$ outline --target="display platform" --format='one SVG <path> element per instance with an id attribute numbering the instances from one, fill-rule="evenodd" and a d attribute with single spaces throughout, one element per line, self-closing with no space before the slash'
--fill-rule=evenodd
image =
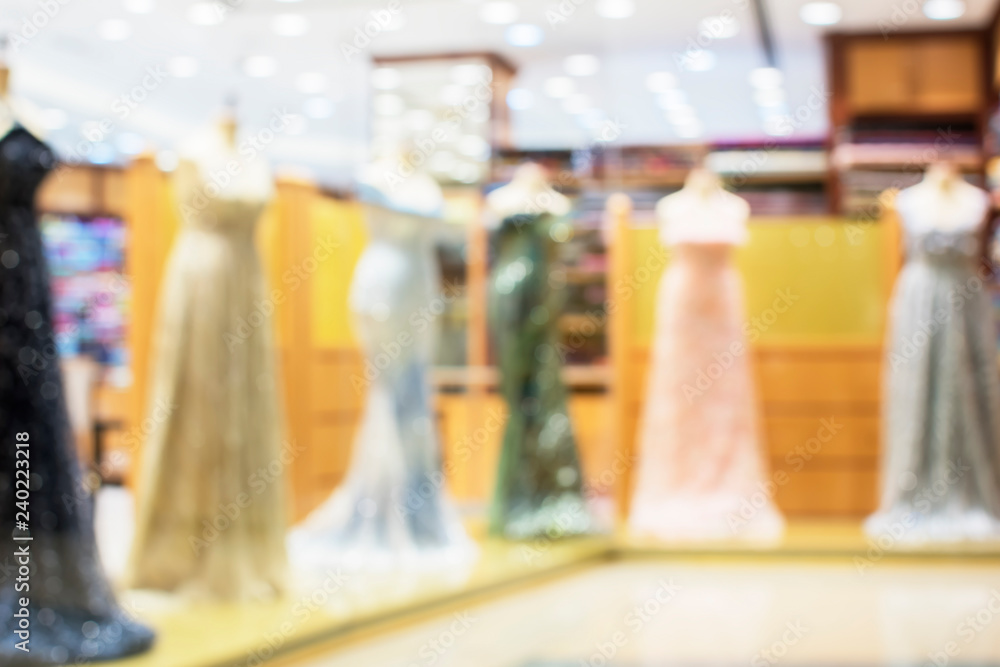
<path id="1" fill-rule="evenodd" d="M 877 543 L 866 537 L 858 521 L 796 521 L 789 524 L 783 541 L 770 545 L 734 541 L 709 544 L 671 544 L 621 536 L 516 543 L 481 540 L 481 557 L 467 577 L 433 577 L 416 573 L 378 582 L 335 572 L 309 586 L 299 585 L 288 598 L 268 603 L 189 606 L 163 596 L 134 591 L 123 595 L 126 608 L 158 630 L 158 642 L 151 654 L 118 663 L 124 667 L 253 667 L 260 665 L 291 666 L 358 642 L 473 605 L 549 583 L 558 578 L 619 561 L 769 563 L 781 568 L 791 559 L 836 564 L 853 568 L 860 574 L 888 565 L 911 566 L 955 565 L 1000 566 L 1000 542 L 919 548 Z"/>

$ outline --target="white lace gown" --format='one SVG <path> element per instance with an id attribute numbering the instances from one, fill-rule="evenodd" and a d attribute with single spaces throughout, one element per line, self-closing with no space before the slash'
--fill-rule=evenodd
<path id="1" fill-rule="evenodd" d="M 195 598 L 242 599 L 273 595 L 284 588 L 286 576 L 285 541 L 286 521 L 284 477 L 295 450 L 282 443 L 278 381 L 270 319 L 254 315 L 269 295 L 254 241 L 254 230 L 272 192 L 272 181 L 261 159 L 243 164 L 241 174 L 223 189 L 216 188 L 208 175 L 241 157 L 219 148 L 217 163 L 182 162 L 175 176 L 182 226 L 165 270 L 159 299 L 149 399 L 151 431 L 144 445 L 138 482 L 137 530 L 126 578 L 132 587 L 175 591 Z"/>

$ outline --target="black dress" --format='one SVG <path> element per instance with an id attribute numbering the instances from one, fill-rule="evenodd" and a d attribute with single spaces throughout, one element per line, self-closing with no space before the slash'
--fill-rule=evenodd
<path id="1" fill-rule="evenodd" d="M 92 499 L 83 486 L 65 404 L 51 316 L 50 285 L 40 232 L 36 224 L 33 202 L 37 188 L 55 162 L 50 150 L 27 131 L 17 126 L 0 139 L 0 544 L 0 666 L 59 664 L 112 659 L 148 650 L 154 638 L 152 631 L 130 619 L 118 605 L 99 561 L 93 528 Z M 17 648 L 22 601 L 26 602 L 30 620 L 27 653 Z M 23 480 L 26 466 L 30 475 L 29 504 L 18 506 L 18 479 Z M 25 546 L 30 550 L 30 575 L 23 577 L 17 552 Z M 28 518 L 28 532 L 17 524 Z M 28 447 L 18 447 L 18 442 L 27 439 Z"/>

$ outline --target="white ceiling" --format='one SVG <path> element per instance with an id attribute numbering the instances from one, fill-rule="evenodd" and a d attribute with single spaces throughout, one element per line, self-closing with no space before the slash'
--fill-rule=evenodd
<path id="1" fill-rule="evenodd" d="M 551 24 L 547 17 L 560 3 L 514 0 L 520 9 L 519 23 L 535 23 L 546 31 L 539 46 L 518 49 L 504 43 L 504 27 L 479 20 L 479 2 L 456 0 L 398 0 L 403 19 L 397 29 L 376 34 L 368 48 L 348 62 L 340 49 L 370 17 L 369 12 L 388 8 L 391 0 L 230 0 L 236 7 L 219 26 L 197 26 L 186 18 L 190 0 L 156 0 L 153 12 L 142 16 L 126 11 L 123 0 L 48 0 L 61 8 L 36 35 L 11 54 L 14 92 L 45 109 L 61 109 L 69 113 L 69 125 L 50 133 L 50 139 L 64 150 L 80 141 L 83 123 L 108 119 L 114 127 L 107 143 L 111 147 L 120 133 L 138 134 L 154 148 L 168 149 L 212 118 L 227 95 L 237 94 L 244 128 L 262 127 L 277 108 L 300 114 L 309 96 L 295 89 L 296 74 L 322 71 L 331 82 L 323 96 L 335 104 L 331 117 L 307 120 L 295 136 L 284 132 L 266 149 L 275 164 L 307 169 L 323 182 L 345 183 L 368 153 L 371 56 L 481 51 L 500 52 L 520 68 L 516 86 L 534 92 L 534 106 L 513 115 L 516 142 L 523 147 L 578 147 L 591 142 L 592 130 L 542 92 L 545 79 L 562 73 L 565 56 L 586 52 L 602 59 L 599 73 L 578 79 L 577 86 L 609 120 L 617 120 L 623 129 L 620 143 L 666 143 L 688 141 L 676 135 L 643 82 L 650 71 L 674 71 L 704 129 L 700 140 L 758 140 L 766 137 L 748 78 L 751 70 L 765 64 L 748 0 L 635 0 L 636 12 L 627 19 L 602 19 L 594 9 L 598 0 L 563 0 L 563 5 L 577 7 L 567 21 Z M 819 29 L 802 23 L 798 14 L 804 0 L 765 0 L 775 34 L 778 65 L 784 72 L 788 112 L 795 113 L 825 80 Z M 994 0 L 966 0 L 966 15 L 952 22 L 931 22 L 919 12 L 905 13 L 917 0 L 839 0 L 844 16 L 837 30 L 877 30 L 879 23 L 903 16 L 905 29 L 985 25 L 994 8 Z M 707 44 L 718 60 L 712 70 L 694 73 L 678 68 L 675 57 L 699 36 L 700 20 L 730 11 L 741 27 L 736 36 Z M 141 82 L 147 70 L 178 56 L 194 56 L 202 65 L 194 78 L 167 78 L 124 118 L 114 100 Z M 19 33 L 26 18 L 39 12 L 39 0 L 0 0 L 0 30 Z M 279 37 L 270 28 L 275 15 L 295 12 L 308 18 L 308 31 L 299 37 Z M 826 132 L 826 110 L 805 112 L 790 138 L 810 140 Z M 244 59 L 258 54 L 275 58 L 277 73 L 268 78 L 250 78 L 241 71 Z M 105 19 L 124 19 L 131 25 L 132 35 L 122 41 L 108 41 L 97 35 Z"/>

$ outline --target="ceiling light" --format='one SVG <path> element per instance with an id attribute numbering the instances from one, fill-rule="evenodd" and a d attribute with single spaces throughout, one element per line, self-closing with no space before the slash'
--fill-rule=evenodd
<path id="1" fill-rule="evenodd" d="M 750 76 L 750 82 L 753 87 L 759 89 L 771 89 L 781 87 L 783 80 L 783 74 L 779 69 L 772 67 L 760 67 L 751 71 Z"/>
<path id="2" fill-rule="evenodd" d="M 547 96 L 558 99 L 569 97 L 575 91 L 576 87 L 574 80 L 568 77 L 560 76 L 548 78 L 544 83 L 543 89 Z"/>
<path id="3" fill-rule="evenodd" d="M 65 128 L 68 123 L 68 115 L 63 109 L 52 108 L 41 111 L 40 118 L 42 124 L 46 129 L 53 130 L 57 130 Z"/>
<path id="4" fill-rule="evenodd" d="M 374 70 L 371 75 L 371 82 L 373 87 L 379 90 L 389 90 L 394 89 L 400 86 L 402 79 L 399 70 L 393 68 L 381 67 Z"/>
<path id="5" fill-rule="evenodd" d="M 508 27 L 505 32 L 505 38 L 508 44 L 519 47 L 531 47 L 540 44 L 544 39 L 544 31 L 539 26 L 532 24 L 515 24 Z"/>
<path id="6" fill-rule="evenodd" d="M 838 4 L 831 2 L 811 2 L 802 6 L 799 13 L 801 20 L 808 24 L 819 26 L 833 25 L 839 22 L 842 17 L 842 9 Z"/>
<path id="7" fill-rule="evenodd" d="M 189 7 L 187 13 L 187 17 L 189 21 L 197 25 L 206 26 L 217 25 L 223 22 L 223 16 L 222 5 L 216 2 L 199 2 Z"/>
<path id="8" fill-rule="evenodd" d="M 167 61 L 167 71 L 173 76 L 177 78 L 187 78 L 195 76 L 200 68 L 200 63 L 196 58 L 188 56 L 177 56 Z"/>
<path id="9" fill-rule="evenodd" d="M 303 104 L 303 114 L 309 118 L 316 119 L 323 119 L 328 118 L 333 115 L 334 109 L 334 105 L 332 101 L 324 97 L 314 97 L 306 100 Z"/>
<path id="10" fill-rule="evenodd" d="M 319 72 L 305 72 L 297 75 L 295 79 L 295 86 L 298 91 L 304 94 L 318 94 L 326 90 L 328 85 L 327 76 Z"/>
<path id="11" fill-rule="evenodd" d="M 309 30 L 309 23 L 305 16 L 298 14 L 279 14 L 272 19 L 271 26 L 272 31 L 277 35 L 287 37 L 295 37 L 303 35 Z"/>
<path id="12" fill-rule="evenodd" d="M 387 93 L 383 93 L 376 96 L 373 101 L 373 109 L 376 115 L 385 116 L 393 116 L 400 115 L 405 109 L 405 104 L 403 100 L 399 95 Z"/>
<path id="13" fill-rule="evenodd" d="M 244 61 L 243 68 L 246 75 L 256 78 L 264 78 L 269 77 L 275 74 L 277 70 L 277 64 L 275 60 L 268 56 L 250 56 Z"/>
<path id="14" fill-rule="evenodd" d="M 123 6 L 126 11 L 136 14 L 150 14 L 155 8 L 155 0 L 123 0 Z"/>
<path id="15" fill-rule="evenodd" d="M 518 6 L 512 2 L 498 1 L 484 2 L 480 7 L 479 15 L 480 19 L 486 23 L 504 25 L 512 23 L 518 19 L 520 12 Z"/>
<path id="16" fill-rule="evenodd" d="M 679 125 L 688 124 L 697 122 L 697 114 L 694 108 L 688 105 L 674 107 L 668 111 L 667 116 L 669 120 L 672 124 Z"/>
<path id="17" fill-rule="evenodd" d="M 682 60 L 682 64 L 685 69 L 689 71 L 708 71 L 714 67 L 716 60 L 715 53 L 706 49 L 697 49 L 692 51 L 686 52 Z"/>
<path id="18" fill-rule="evenodd" d="M 965 3 L 961 0 L 926 0 L 923 6 L 923 12 L 926 17 L 935 20 L 952 20 L 961 17 L 965 12 Z"/>
<path id="19" fill-rule="evenodd" d="M 567 57 L 564 61 L 564 69 L 569 75 L 582 77 L 594 75 L 599 71 L 600 65 L 600 61 L 596 56 L 588 54 L 579 54 Z"/>
<path id="20" fill-rule="evenodd" d="M 731 14 L 723 15 L 708 17 L 704 19 L 699 23 L 700 33 L 708 36 L 714 39 L 728 39 L 739 33 L 739 24 L 735 17 Z"/>
<path id="21" fill-rule="evenodd" d="M 650 73 L 646 78 L 646 87 L 650 92 L 659 93 L 665 92 L 677 85 L 677 81 L 676 76 L 670 72 L 663 71 Z"/>
<path id="22" fill-rule="evenodd" d="M 595 8 L 598 15 L 604 18 L 615 19 L 622 19 L 627 18 L 633 15 L 635 11 L 635 4 L 633 0 L 598 0 Z"/>
<path id="23" fill-rule="evenodd" d="M 109 19 L 101 22 L 98 28 L 98 33 L 103 39 L 111 41 L 122 41 L 127 39 L 132 33 L 131 25 L 127 21 L 120 19 Z"/>
<path id="24" fill-rule="evenodd" d="M 532 92 L 523 88 L 516 88 L 509 91 L 506 97 L 507 106 L 514 110 L 524 110 L 530 108 L 533 104 L 534 100 L 534 96 Z"/>
<path id="25" fill-rule="evenodd" d="M 486 65 L 472 64 L 463 64 L 454 66 L 450 70 L 450 75 L 452 80 L 459 84 L 467 86 L 471 86 L 483 83 L 487 83 L 492 80 L 492 69 Z"/>
<path id="26" fill-rule="evenodd" d="M 472 158 L 484 160 L 489 157 L 490 147 L 487 141 L 480 137 L 475 135 L 467 135 L 460 138 L 458 145 L 458 149 L 461 154 Z"/>

